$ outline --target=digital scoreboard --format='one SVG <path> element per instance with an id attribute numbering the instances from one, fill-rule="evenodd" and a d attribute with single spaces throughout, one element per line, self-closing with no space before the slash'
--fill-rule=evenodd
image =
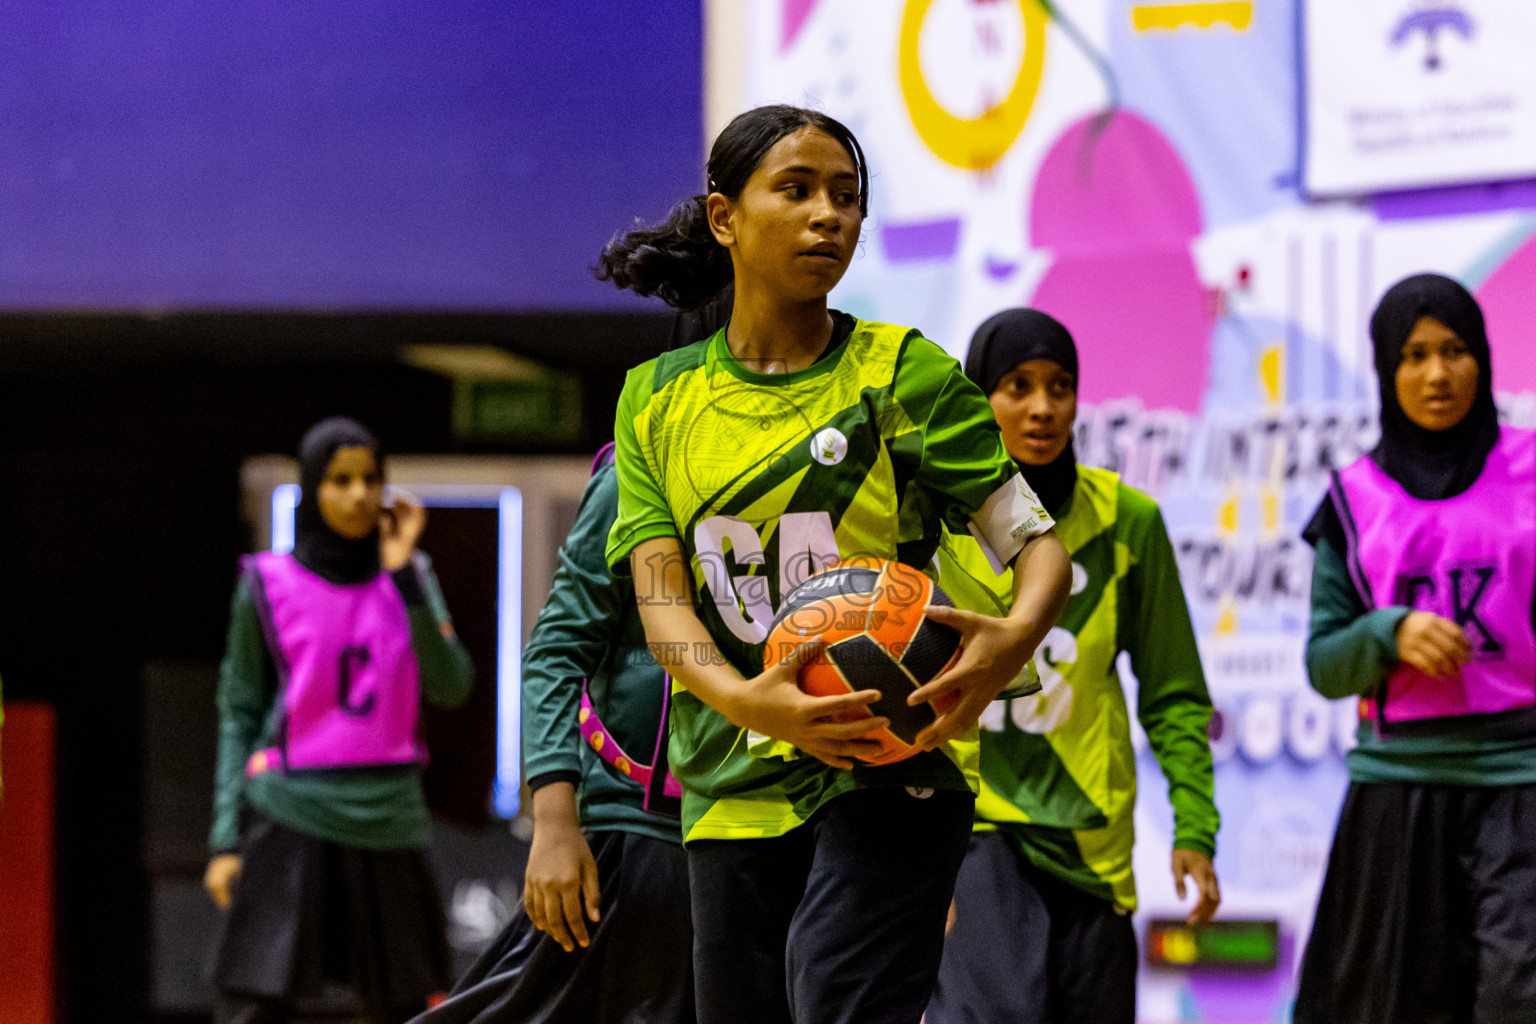
<path id="1" fill-rule="evenodd" d="M 1191 926 L 1182 919 L 1154 919 L 1148 922 L 1144 947 L 1147 966 L 1154 968 L 1205 971 L 1267 973 L 1278 967 L 1280 948 L 1279 923 L 1273 919 L 1213 921 L 1199 926 Z"/>

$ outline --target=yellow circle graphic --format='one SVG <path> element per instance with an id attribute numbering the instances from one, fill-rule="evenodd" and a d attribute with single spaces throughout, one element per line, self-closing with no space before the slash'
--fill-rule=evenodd
<path id="1" fill-rule="evenodd" d="M 919 56 L 919 42 L 923 23 L 933 0 L 907 0 L 900 29 L 898 67 L 900 86 L 907 109 L 920 138 L 939 159 L 966 170 L 983 170 L 995 164 L 1014 143 L 1026 123 L 1039 90 L 1044 61 L 1046 14 L 1038 0 L 1017 0 L 1025 30 L 1025 43 L 1022 63 L 1009 94 L 1001 103 L 974 120 L 957 117 L 942 107 L 924 79 Z"/>

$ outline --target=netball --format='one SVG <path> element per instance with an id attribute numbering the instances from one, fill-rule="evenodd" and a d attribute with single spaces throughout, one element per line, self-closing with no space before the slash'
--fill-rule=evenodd
<path id="1" fill-rule="evenodd" d="M 891 725 L 871 736 L 881 744 L 881 753 L 865 761 L 876 766 L 904 760 L 919 751 L 913 744 L 918 733 L 959 698 L 947 693 L 935 701 L 909 707 L 907 696 L 951 666 L 958 656 L 960 635 L 956 629 L 927 618 L 928 605 L 953 605 L 946 593 L 922 572 L 899 562 L 887 561 L 864 565 L 837 566 L 808 579 L 788 595 L 771 628 L 764 654 L 765 666 L 774 664 L 811 638 L 821 637 L 827 646 L 798 673 L 801 689 L 814 696 L 828 696 L 868 689 L 878 689 L 884 696 L 866 709 L 849 713 L 850 717 L 887 716 Z"/>

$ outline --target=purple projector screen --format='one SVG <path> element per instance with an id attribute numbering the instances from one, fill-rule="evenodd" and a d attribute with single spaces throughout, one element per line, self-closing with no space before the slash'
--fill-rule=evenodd
<path id="1" fill-rule="evenodd" d="M 702 177 L 701 0 L 596 0 L 576 5 L 518 0 L 328 3 L 288 0 L 17 3 L 0 4 L 0 309 L 12 311 L 331 310 L 553 311 L 637 308 L 638 301 L 588 272 L 602 243 L 637 216 L 656 220 L 679 198 L 697 191 Z"/>

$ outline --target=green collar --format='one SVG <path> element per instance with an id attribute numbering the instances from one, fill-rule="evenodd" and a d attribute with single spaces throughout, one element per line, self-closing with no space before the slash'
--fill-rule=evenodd
<path id="1" fill-rule="evenodd" d="M 727 326 L 722 328 L 710 339 L 708 353 L 710 363 L 717 363 L 737 378 L 749 384 L 765 386 L 784 386 L 815 378 L 835 369 L 848 345 L 848 341 L 859 328 L 860 322 L 855 318 L 836 310 L 830 310 L 833 320 L 833 344 L 829 346 L 813 364 L 801 370 L 783 374 L 761 373 L 747 368 L 731 352 L 726 340 Z"/>

